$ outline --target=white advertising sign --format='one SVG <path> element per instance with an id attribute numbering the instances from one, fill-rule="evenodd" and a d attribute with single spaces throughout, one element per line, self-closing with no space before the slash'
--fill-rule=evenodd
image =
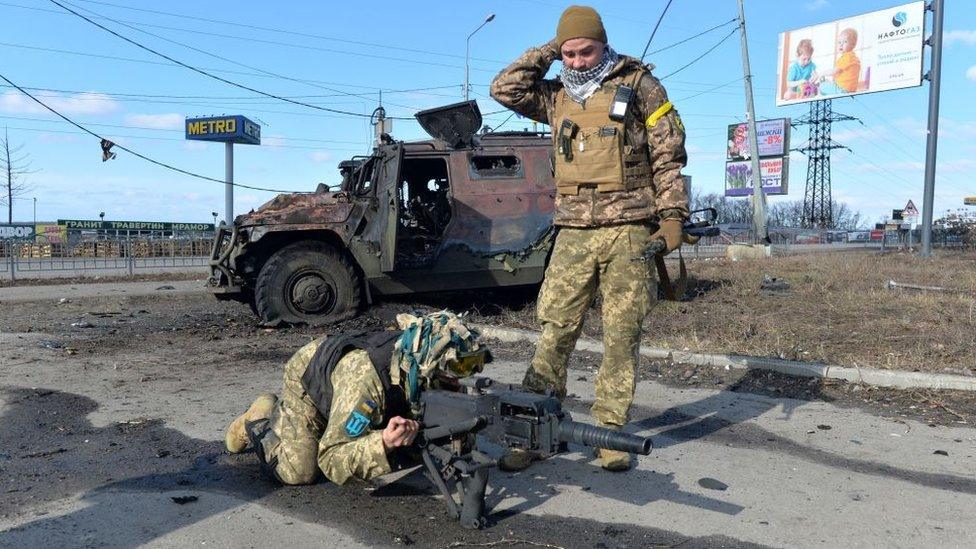
<path id="1" fill-rule="evenodd" d="M 922 82 L 925 5 L 922 0 L 882 10 L 781 33 L 779 39 L 776 104 L 780 106 L 837 97 L 920 86 Z"/>

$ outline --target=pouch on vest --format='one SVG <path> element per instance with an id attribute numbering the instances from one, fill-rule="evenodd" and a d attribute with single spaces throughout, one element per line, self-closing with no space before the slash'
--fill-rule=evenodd
<path id="1" fill-rule="evenodd" d="M 562 89 L 556 94 L 554 105 L 554 125 L 561 128 L 567 120 L 580 128 L 573 135 L 562 131 L 553 136 L 555 146 L 564 152 L 567 146 L 572 148 L 571 154 L 556 154 L 555 159 L 555 180 L 558 192 L 562 194 L 578 194 L 580 185 L 596 185 L 599 192 L 629 190 L 650 185 L 650 163 L 645 154 L 635 154 L 631 147 L 625 143 L 627 117 L 610 117 L 615 100 L 619 101 L 618 92 L 626 86 L 605 85 L 582 104 L 575 102 Z M 643 72 L 638 70 L 633 83 L 639 81 Z"/>

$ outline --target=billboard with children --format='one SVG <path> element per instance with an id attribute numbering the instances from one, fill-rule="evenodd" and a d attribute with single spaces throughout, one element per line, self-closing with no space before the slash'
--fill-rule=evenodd
<path id="1" fill-rule="evenodd" d="M 866 93 L 920 86 L 922 81 L 925 7 L 924 0 L 809 27 L 784 32 L 779 35 L 779 52 L 777 72 L 777 106 Z"/>

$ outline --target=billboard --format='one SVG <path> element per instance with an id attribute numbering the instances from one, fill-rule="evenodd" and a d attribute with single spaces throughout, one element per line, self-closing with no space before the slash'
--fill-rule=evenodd
<path id="1" fill-rule="evenodd" d="M 117 230 L 140 231 L 159 231 L 163 232 L 176 231 L 215 232 L 215 225 L 211 223 L 190 223 L 143 221 L 115 221 L 93 220 L 72 220 L 58 219 L 58 225 L 70 230 Z"/>
<path id="2" fill-rule="evenodd" d="M 788 156 L 781 157 L 760 158 L 760 178 L 763 192 L 768 195 L 779 195 L 788 193 Z M 749 196 L 753 195 L 753 185 L 751 161 L 732 161 L 726 163 L 725 186 L 725 196 L 734 197 Z"/>
<path id="3" fill-rule="evenodd" d="M 260 126 L 243 116 L 239 115 L 227 116 L 201 118 L 187 118 L 185 126 L 185 139 L 190 140 L 197 140 L 259 145 L 261 137 Z"/>
<path id="4" fill-rule="evenodd" d="M 36 242 L 39 244 L 59 244 L 67 242 L 66 229 L 64 226 L 55 224 L 42 224 L 38 223 L 35 227 Z"/>
<path id="5" fill-rule="evenodd" d="M 11 224 L 0 224 L 0 240 L 20 240 L 33 239 L 35 235 L 35 228 L 33 224 L 17 223 L 13 223 Z"/>
<path id="6" fill-rule="evenodd" d="M 789 141 L 790 119 L 786 118 L 762 120 L 756 122 L 759 157 L 780 156 L 788 155 L 789 147 Z M 727 161 L 734 161 L 746 160 L 750 158 L 748 138 L 748 125 L 744 123 L 728 125 L 727 136 Z"/>
<path id="7" fill-rule="evenodd" d="M 777 106 L 866 93 L 920 86 L 922 81 L 925 4 L 922 0 L 882 10 L 781 33 L 779 37 L 776 102 Z"/>

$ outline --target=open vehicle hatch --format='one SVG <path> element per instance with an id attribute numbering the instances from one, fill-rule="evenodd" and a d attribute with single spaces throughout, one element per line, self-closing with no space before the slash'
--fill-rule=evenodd
<path id="1" fill-rule="evenodd" d="M 445 141 L 454 149 L 471 147 L 474 136 L 481 127 L 482 123 L 482 116 L 478 107 L 476 101 L 467 101 L 425 110 L 416 113 L 415 117 L 426 132 L 434 138 Z"/>

